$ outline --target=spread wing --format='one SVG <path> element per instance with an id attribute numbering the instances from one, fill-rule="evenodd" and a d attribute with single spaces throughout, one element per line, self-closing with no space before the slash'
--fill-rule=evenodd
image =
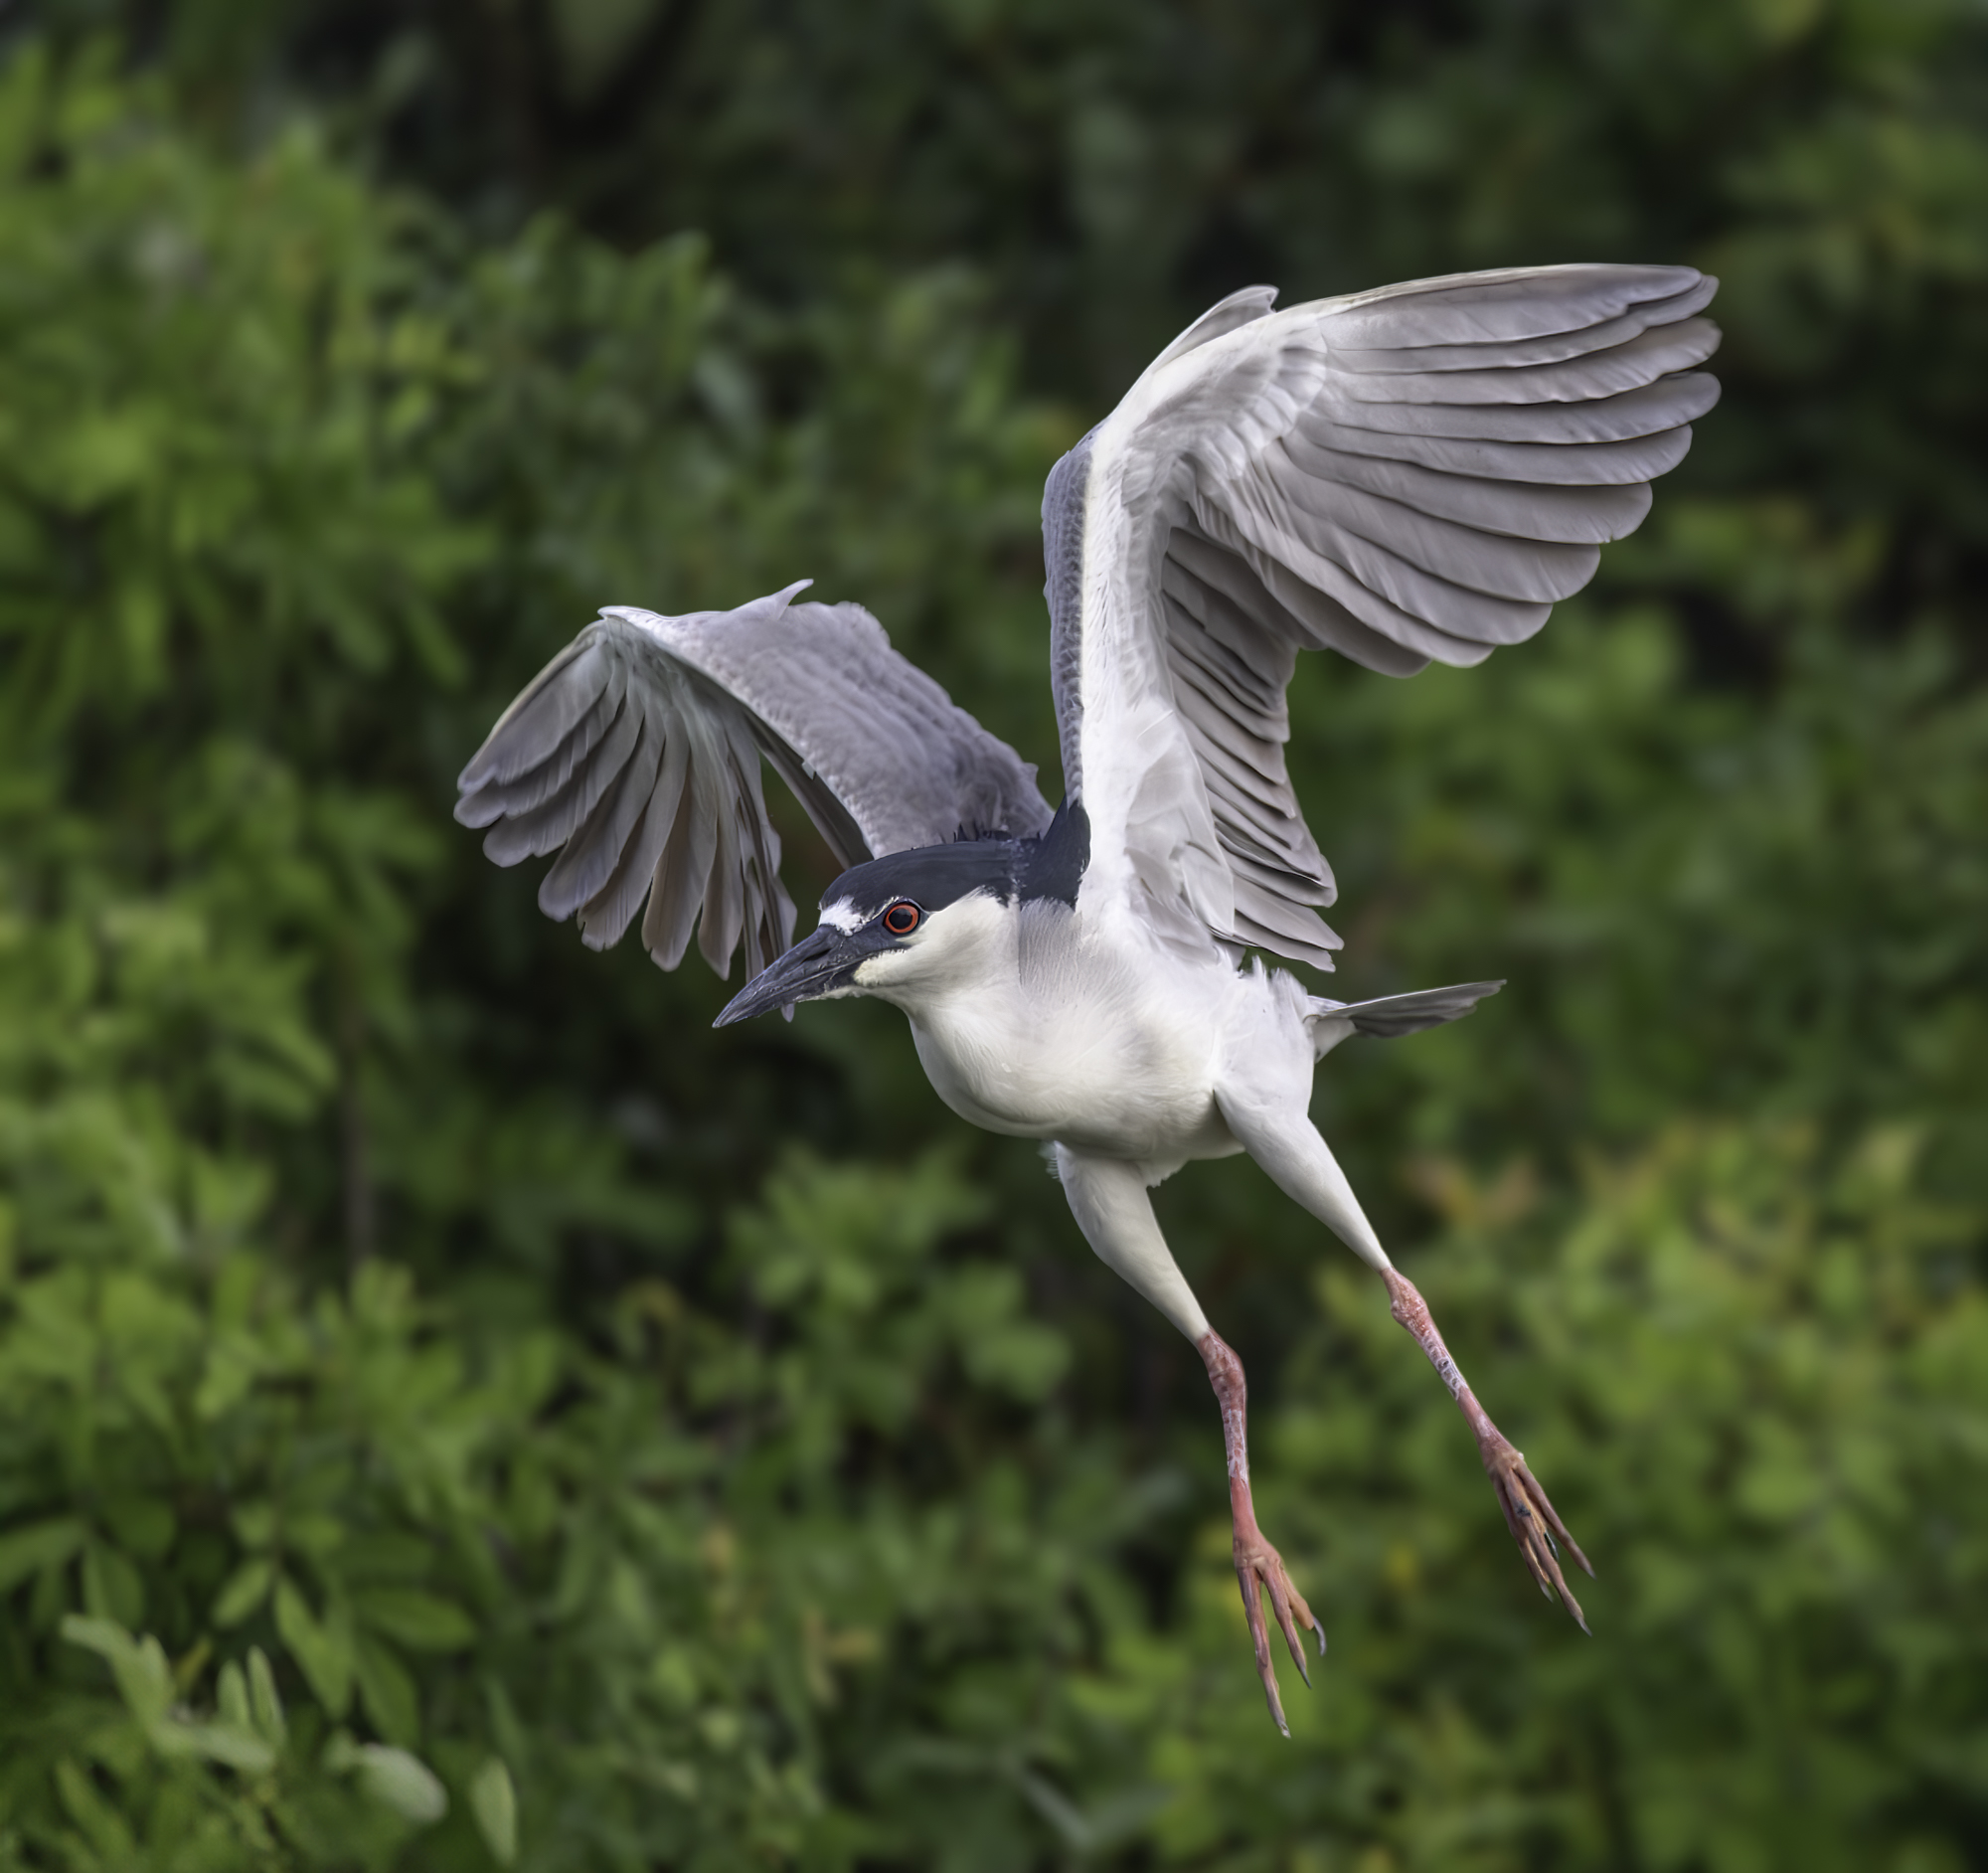
<path id="1" fill-rule="evenodd" d="M 1701 314 L 1718 282 L 1686 267 L 1581 265 L 1454 275 L 1271 312 L 1274 290 L 1251 287 L 1215 307 L 1160 355 L 1113 414 L 1052 471 L 1044 511 L 1058 713 L 1067 784 L 1089 813 L 1092 857 L 1085 888 L 1128 905 L 1167 940 L 1198 949 L 1214 938 L 1327 966 L 1338 941 L 1314 911 L 1335 897 L 1331 872 L 1302 816 L 1285 771 L 1286 688 L 1300 648 L 1330 648 L 1386 674 L 1410 675 L 1431 660 L 1466 666 L 1529 636 L 1595 572 L 1600 543 L 1628 535 L 1649 511 L 1651 480 L 1683 458 L 1693 421 L 1717 401 L 1717 381 L 1698 369 L 1717 347 L 1718 329 Z"/>
<path id="2" fill-rule="evenodd" d="M 671 617 L 623 606 L 602 611 L 514 701 L 460 776 L 457 819 L 488 831 L 484 851 L 502 866 L 565 848 L 540 885 L 539 906 L 554 919 L 578 914 L 584 941 L 599 949 L 618 940 L 647 897 L 641 939 L 664 969 L 680 963 L 700 914 L 699 948 L 722 976 L 743 939 L 748 977 L 789 945 L 796 913 L 778 877 L 780 842 L 766 814 L 759 771 L 762 755 L 796 795 L 844 867 L 895 851 L 948 841 L 964 830 L 1038 833 L 1051 819 L 1029 765 L 952 703 L 938 685 L 894 650 L 878 621 L 857 604 L 790 603 L 808 581 L 731 611 Z"/>

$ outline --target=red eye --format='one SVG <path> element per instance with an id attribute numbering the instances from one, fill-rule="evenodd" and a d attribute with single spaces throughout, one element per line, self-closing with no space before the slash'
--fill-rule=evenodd
<path id="1" fill-rule="evenodd" d="M 921 919 L 921 912 L 917 906 L 908 901 L 901 901 L 890 906 L 884 914 L 882 921 L 887 933 L 897 936 L 908 936 L 916 929 Z"/>

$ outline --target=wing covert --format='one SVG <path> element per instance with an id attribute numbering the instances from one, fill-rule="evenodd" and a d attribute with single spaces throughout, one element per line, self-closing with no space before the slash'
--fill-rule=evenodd
<path id="1" fill-rule="evenodd" d="M 881 624 L 859 605 L 790 602 L 808 581 L 731 611 L 670 617 L 629 607 L 604 609 L 514 701 L 459 777 L 458 821 L 486 828 L 485 852 L 500 865 L 559 851 L 539 890 L 540 908 L 556 919 L 576 914 L 589 947 L 616 942 L 646 901 L 641 939 L 661 967 L 676 967 L 696 926 L 701 953 L 722 977 L 743 941 L 748 975 L 789 946 L 796 913 L 778 875 L 781 844 L 766 812 L 759 771 L 762 757 L 788 784 L 843 866 L 981 829 L 1036 833 L 1051 819 L 1029 766 L 891 646 Z"/>

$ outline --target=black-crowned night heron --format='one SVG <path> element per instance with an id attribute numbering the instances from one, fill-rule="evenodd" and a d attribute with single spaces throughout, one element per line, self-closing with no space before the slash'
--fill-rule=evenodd
<path id="1" fill-rule="evenodd" d="M 462 774 L 458 814 L 501 865 L 564 848 L 538 894 L 546 914 L 577 917 L 588 945 L 612 944 L 648 898 L 641 938 L 663 968 L 680 962 L 698 919 L 701 952 L 723 974 L 742 939 L 751 977 L 719 1024 L 817 998 L 875 995 L 905 1010 L 929 1081 L 954 1112 L 993 1131 L 1048 1141 L 1076 1221 L 1094 1251 L 1197 1345 L 1222 1408 L 1239 1578 L 1270 1712 L 1284 1725 L 1259 1589 L 1301 1668 L 1313 1618 L 1251 1510 L 1242 1362 L 1212 1329 L 1158 1229 L 1147 1191 L 1190 1160 L 1244 1152 L 1370 1266 L 1469 1422 L 1511 1531 L 1536 1582 L 1584 1624 L 1557 1551 L 1587 1565 L 1521 1456 L 1478 1406 L 1415 1289 L 1392 1265 L 1307 1109 L 1315 1063 L 1350 1034 L 1399 1035 L 1460 1016 L 1500 984 L 1483 982 L 1347 1005 L 1317 996 L 1250 950 L 1329 968 L 1339 941 L 1316 915 L 1336 890 L 1285 774 L 1286 689 L 1299 649 L 1328 648 L 1390 676 L 1478 661 L 1533 634 L 1595 571 L 1600 543 L 1631 533 L 1716 396 L 1711 280 L 1686 267 L 1575 265 L 1430 279 L 1274 312 L 1271 289 L 1239 291 L 1184 331 L 1050 475 L 1044 505 L 1051 667 L 1067 797 L 1053 814 L 1027 766 L 900 655 L 860 606 L 793 602 L 806 582 L 725 613 L 606 609 L 515 701 Z M 812 934 L 789 949 L 794 920 L 759 787 L 762 757 L 795 793 L 843 867 Z"/>

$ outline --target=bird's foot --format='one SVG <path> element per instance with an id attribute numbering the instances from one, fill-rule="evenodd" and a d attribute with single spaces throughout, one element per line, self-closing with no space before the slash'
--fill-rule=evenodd
<path id="1" fill-rule="evenodd" d="M 1487 1419 L 1478 1434 L 1480 1452 L 1512 1534 L 1536 1583 L 1550 1602 L 1557 1594 L 1584 1633 L 1590 1631 L 1581 1610 L 1565 1577 L 1558 1552 L 1563 1546 L 1592 1579 L 1593 1568 L 1567 1529 L 1520 1452 Z"/>
<path id="2" fill-rule="evenodd" d="M 1262 1537 L 1246 1498 L 1235 1506 L 1234 1558 L 1259 1675 L 1270 1712 L 1280 1731 L 1288 1738 L 1289 1730 L 1281 1703 L 1262 1603 L 1265 1595 L 1303 1680 L 1309 1688 L 1309 1672 L 1298 1626 L 1314 1632 L 1321 1657 L 1326 1651 L 1325 1635 L 1302 1596 L 1298 1593 L 1277 1550 Z"/>
<path id="3" fill-rule="evenodd" d="M 1393 1316 L 1416 1339 L 1473 1429 L 1486 1471 L 1490 1475 L 1508 1526 L 1543 1594 L 1551 1601 L 1557 1593 L 1584 1633 L 1590 1629 L 1560 1566 L 1559 1547 L 1564 1546 L 1591 1578 L 1593 1570 L 1519 1453 L 1484 1413 L 1448 1351 L 1420 1293 L 1408 1277 L 1390 1266 L 1382 1271 L 1390 1291 Z"/>
<path id="4" fill-rule="evenodd" d="M 1265 1594 L 1306 1686 L 1310 1678 L 1298 1626 L 1315 1632 L 1321 1657 L 1326 1650 L 1324 1633 L 1292 1582 L 1280 1555 L 1263 1537 L 1254 1517 L 1248 1474 L 1245 1428 L 1246 1384 L 1242 1362 L 1212 1329 L 1197 1341 L 1222 1411 L 1231 1494 L 1234 1559 L 1259 1675 L 1270 1712 L 1283 1736 L 1289 1736 L 1272 1661 L 1262 1600 Z"/>

